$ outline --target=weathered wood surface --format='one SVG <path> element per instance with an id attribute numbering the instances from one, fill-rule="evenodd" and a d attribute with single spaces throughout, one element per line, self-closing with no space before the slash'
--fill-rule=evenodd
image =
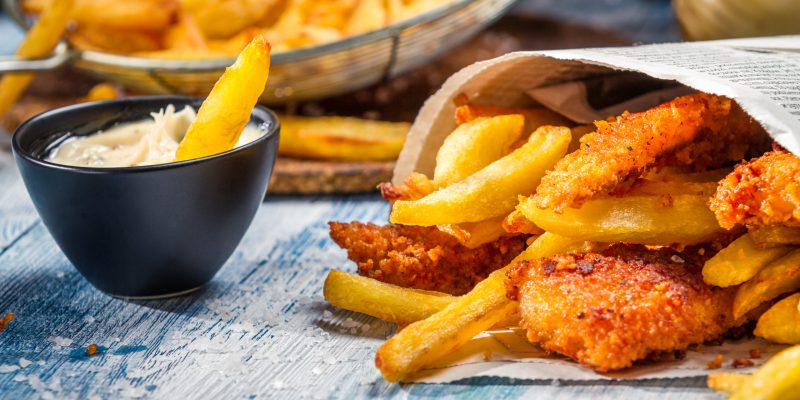
<path id="1" fill-rule="evenodd" d="M 351 398 L 378 397 L 425 398 L 429 397 L 494 398 L 538 397 L 571 399 L 584 396 L 598 398 L 663 399 L 714 395 L 704 387 L 703 379 L 659 380 L 636 383 L 523 381 L 483 378 L 442 385 L 393 385 L 383 382 L 372 363 L 375 348 L 393 332 L 394 327 L 370 317 L 333 308 L 323 301 L 320 288 L 328 267 L 354 268 L 327 237 L 327 220 L 386 220 L 387 206 L 375 196 L 347 197 L 281 198 L 265 202 L 239 248 L 209 286 L 189 296 L 161 301 L 127 301 L 108 297 L 89 285 L 62 255 L 32 208 L 9 153 L 1 152 L 0 161 L 0 315 L 13 310 L 18 315 L 0 335 L 0 398 Z M 85 357 L 85 346 L 97 342 L 103 354 Z"/>

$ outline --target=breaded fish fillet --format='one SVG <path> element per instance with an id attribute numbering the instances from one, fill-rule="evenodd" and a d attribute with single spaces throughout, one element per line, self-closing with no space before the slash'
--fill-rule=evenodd
<path id="1" fill-rule="evenodd" d="M 709 203 L 720 225 L 728 229 L 737 224 L 745 224 L 751 226 L 778 225 L 800 227 L 800 158 L 784 150 L 776 150 L 738 166 L 720 182 L 716 193 Z"/>
<path id="2" fill-rule="evenodd" d="M 522 323 L 531 342 L 540 344 L 545 350 L 562 354 L 598 371 L 604 372 L 625 368 L 655 352 L 685 349 L 691 344 L 718 338 L 735 325 L 732 313 L 735 288 L 713 288 L 702 282 L 701 267 L 707 256 L 700 255 L 697 247 L 680 253 L 670 249 L 650 250 L 643 246 L 616 245 L 601 253 L 569 254 L 515 264 L 508 273 L 510 279 L 507 284 L 509 297 L 518 300 Z"/>
<path id="3" fill-rule="evenodd" d="M 535 205 L 560 212 L 567 207 L 577 207 L 597 194 L 611 192 L 616 186 L 630 178 L 636 178 L 652 167 L 664 165 L 691 165 L 699 169 L 719 166 L 728 162 L 741 160 L 749 154 L 756 155 L 768 150 L 771 140 L 761 126 L 750 118 L 741 108 L 728 98 L 700 93 L 678 98 L 643 112 L 635 113 L 625 113 L 612 122 L 596 121 L 596 132 L 585 135 L 578 150 L 569 154 L 557 163 L 553 170 L 543 178 L 534 197 Z"/>
<path id="4" fill-rule="evenodd" d="M 374 224 L 355 222 L 348 223 L 330 222 L 330 236 L 338 245 L 347 250 L 349 258 L 357 263 L 359 274 L 385 282 L 405 287 L 439 291 L 457 295 L 465 294 L 480 281 L 487 277 L 489 273 L 506 265 L 525 248 L 525 241 L 523 237 L 504 237 L 473 249 L 461 245 L 455 238 L 432 227 L 425 227 L 394 225 L 379 226 Z"/>

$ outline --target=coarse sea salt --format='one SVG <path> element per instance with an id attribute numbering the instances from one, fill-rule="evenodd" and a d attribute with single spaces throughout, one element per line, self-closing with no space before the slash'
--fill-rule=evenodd
<path id="1" fill-rule="evenodd" d="M 69 338 L 65 338 L 60 336 L 56 336 L 54 337 L 52 336 L 47 339 L 50 341 L 55 345 L 61 347 L 66 347 L 70 346 L 73 342 L 73 340 Z"/>
<path id="2" fill-rule="evenodd" d="M 83 321 L 88 324 L 94 323 L 96 319 L 93 316 L 89 315 L 85 315 L 87 316 L 84 316 Z"/>
<path id="3" fill-rule="evenodd" d="M 2 374 L 14 372 L 18 370 L 20 366 L 15 365 L 5 364 L 4 365 L 0 365 L 0 374 Z"/>
<path id="4" fill-rule="evenodd" d="M 24 358 L 20 358 L 19 363 L 18 361 L 20 367 L 23 368 L 25 368 L 33 363 L 32 361 L 28 360 L 23 357 Z"/>

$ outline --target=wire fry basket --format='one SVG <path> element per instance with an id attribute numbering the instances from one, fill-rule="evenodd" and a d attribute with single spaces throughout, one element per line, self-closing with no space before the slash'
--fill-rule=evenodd
<path id="1" fill-rule="evenodd" d="M 272 55 L 269 82 L 260 102 L 271 105 L 324 98 L 353 91 L 406 72 L 427 63 L 476 34 L 500 17 L 517 0 L 459 0 L 454 3 L 378 30 L 331 43 Z M 93 51 L 82 51 L 67 45 L 59 45 L 51 56 L 42 59 L 28 60 L 6 57 L 0 59 L 0 73 L 45 70 L 68 64 L 98 79 L 116 82 L 134 91 L 149 94 L 173 94 L 203 96 L 208 93 L 225 68 L 234 62 L 233 58 L 194 60 L 171 60 L 129 56 Z M 22 12 L 18 0 L 3 0 L 6 10 L 21 26 L 27 26 L 28 22 Z"/>

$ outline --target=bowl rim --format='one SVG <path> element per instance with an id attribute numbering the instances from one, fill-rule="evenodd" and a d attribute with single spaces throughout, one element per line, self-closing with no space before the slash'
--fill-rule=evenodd
<path id="1" fill-rule="evenodd" d="M 455 0 L 453 3 L 439 6 L 416 16 L 390 24 L 379 29 L 347 37 L 333 42 L 281 52 L 276 52 L 271 55 L 273 65 L 287 64 L 314 58 L 334 53 L 347 49 L 376 42 L 383 39 L 396 37 L 403 30 L 437 20 L 450 15 L 478 0 Z M 71 49 L 77 53 L 79 60 L 111 66 L 117 66 L 126 68 L 148 70 L 170 70 L 183 71 L 188 70 L 209 71 L 223 68 L 229 66 L 236 56 L 192 60 L 188 60 L 134 56 L 91 50 L 79 50 L 70 45 Z M 29 28 L 24 21 L 24 16 L 21 10 L 19 0 L 2 0 L 14 21 L 25 29 Z M 517 0 L 510 0 L 511 5 Z"/>
<path id="2" fill-rule="evenodd" d="M 191 104 L 201 102 L 205 99 L 201 97 L 170 95 L 158 95 L 154 96 L 142 96 L 80 103 L 57 108 L 43 112 L 27 120 L 16 128 L 11 140 L 13 153 L 33 164 L 50 169 L 89 174 L 106 175 L 142 173 L 187 167 L 198 164 L 209 162 L 242 152 L 263 142 L 279 137 L 280 122 L 276 114 L 268 108 L 257 103 L 251 112 L 251 119 L 254 115 L 263 120 L 259 127 L 268 122 L 267 130 L 262 136 L 251 142 L 224 152 L 215 154 L 209 156 L 182 161 L 140 166 L 124 167 L 91 167 L 64 165 L 47 161 L 31 154 L 20 143 L 20 137 L 29 126 L 42 120 L 53 118 L 59 118 L 63 114 L 125 104 L 156 102 L 164 102 L 165 106 L 177 100 Z M 277 152 L 272 156 L 277 157 Z"/>

